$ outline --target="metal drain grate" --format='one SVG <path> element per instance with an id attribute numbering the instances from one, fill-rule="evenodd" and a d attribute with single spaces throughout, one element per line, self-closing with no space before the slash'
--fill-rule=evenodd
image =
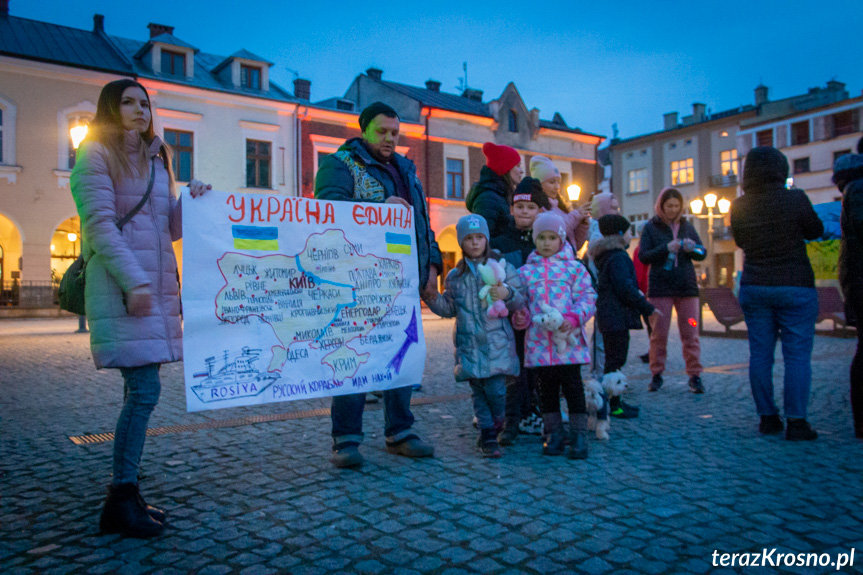
<path id="1" fill-rule="evenodd" d="M 151 437 L 203 430 L 225 428 L 272 422 L 327 416 L 331 414 L 329 408 L 318 409 L 274 414 L 269 414 L 222 420 L 218 420 L 193 424 L 177 425 L 152 428 L 147 429 L 146 435 Z M 114 441 L 114 433 L 87 434 L 78 436 L 68 436 L 75 445 L 88 445 Z M 456 395 L 420 397 L 422 398 L 412 398 L 411 405 L 425 405 L 470 399 L 470 394 L 458 394 Z M 381 407 L 371 403 L 367 408 L 375 409 Z"/>

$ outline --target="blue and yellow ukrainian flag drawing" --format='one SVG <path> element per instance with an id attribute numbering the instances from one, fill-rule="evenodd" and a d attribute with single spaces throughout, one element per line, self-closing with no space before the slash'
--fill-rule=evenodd
<path id="1" fill-rule="evenodd" d="M 388 253 L 411 254 L 411 239 L 409 235 L 386 232 L 386 237 L 387 249 Z"/>
<path id="2" fill-rule="evenodd" d="M 275 251 L 279 250 L 278 237 L 278 227 L 265 227 L 232 225 L 232 232 L 235 249 Z"/>

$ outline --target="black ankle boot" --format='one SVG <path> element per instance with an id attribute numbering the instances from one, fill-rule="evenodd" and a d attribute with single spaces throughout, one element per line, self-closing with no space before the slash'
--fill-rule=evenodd
<path id="1" fill-rule="evenodd" d="M 560 412 L 542 413 L 546 436 L 544 441 L 542 453 L 545 455 L 558 456 L 564 454 L 566 438 L 563 432 L 562 423 L 562 417 Z"/>
<path id="2" fill-rule="evenodd" d="M 164 523 L 166 519 L 166 513 L 162 510 L 147 504 L 143 497 L 140 493 L 140 488 L 138 491 L 138 498 L 141 505 L 146 511 L 151 518 L 160 523 Z"/>
<path id="3" fill-rule="evenodd" d="M 587 414 L 572 414 L 570 417 L 570 446 L 568 454 L 568 459 L 587 459 L 589 450 L 587 436 L 587 422 L 588 418 Z"/>
<path id="4" fill-rule="evenodd" d="M 153 519 L 148 513 L 139 494 L 137 484 L 127 483 L 108 487 L 108 495 L 103 508 L 100 520 L 100 530 L 104 533 L 120 533 L 125 536 L 139 538 L 150 538 L 162 534 L 163 527 L 161 523 Z"/>

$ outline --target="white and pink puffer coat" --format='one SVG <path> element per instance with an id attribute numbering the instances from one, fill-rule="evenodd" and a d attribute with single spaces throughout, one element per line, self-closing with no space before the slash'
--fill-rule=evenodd
<path id="1" fill-rule="evenodd" d="M 182 204 L 171 191 L 168 173 L 161 158 L 157 157 L 163 142 L 158 136 L 148 145 L 149 157 L 155 159 L 155 180 L 150 198 L 137 214 L 120 231 L 116 224 L 136 206 L 145 194 L 149 179 L 150 161 L 145 171 L 113 181 L 109 174 L 106 149 L 98 141 L 85 142 L 79 150 L 71 178 L 71 189 L 81 219 L 83 256 L 87 262 L 85 299 L 92 354 L 97 368 L 135 367 L 155 363 L 159 364 L 182 360 L 182 337 L 177 263 L 171 242 L 182 237 Z M 125 309 L 124 292 L 148 284 L 153 294 L 151 311 L 143 317 L 130 316 Z M 124 133 L 127 153 L 137 157 L 140 136 L 135 130 Z"/>
<path id="2" fill-rule="evenodd" d="M 585 325 L 595 313 L 596 292 L 592 286 L 589 274 L 585 266 L 576 260 L 572 248 L 568 242 L 564 242 L 562 250 L 548 258 L 542 257 L 534 250 L 529 256 L 526 264 L 518 269 L 523 289 L 528 301 L 528 310 L 531 316 L 542 314 L 541 303 L 553 306 L 575 327 L 576 345 L 569 347 L 561 354 L 556 351 L 551 332 L 532 322 L 528 328 L 525 343 L 525 367 L 591 363 Z"/>

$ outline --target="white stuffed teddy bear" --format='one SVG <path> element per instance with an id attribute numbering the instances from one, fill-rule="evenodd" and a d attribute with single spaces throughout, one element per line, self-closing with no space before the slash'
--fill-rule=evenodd
<path id="1" fill-rule="evenodd" d="M 509 312 L 505 304 L 502 300 L 493 301 L 491 298 L 491 289 L 498 286 L 501 286 L 506 278 L 506 272 L 505 270 L 506 262 L 503 258 L 499 261 L 489 258 L 486 264 L 478 264 L 478 270 L 485 285 L 479 292 L 479 297 L 482 301 L 484 306 L 488 308 L 487 313 L 489 317 L 507 317 Z"/>
<path id="2" fill-rule="evenodd" d="M 573 346 L 577 345 L 577 341 L 574 330 L 567 333 L 562 333 L 559 329 L 564 320 L 563 316 L 559 310 L 545 303 L 541 303 L 540 308 L 542 313 L 533 316 L 532 321 L 538 324 L 545 329 L 551 332 L 553 341 L 559 354 L 563 354 L 568 345 Z"/>

